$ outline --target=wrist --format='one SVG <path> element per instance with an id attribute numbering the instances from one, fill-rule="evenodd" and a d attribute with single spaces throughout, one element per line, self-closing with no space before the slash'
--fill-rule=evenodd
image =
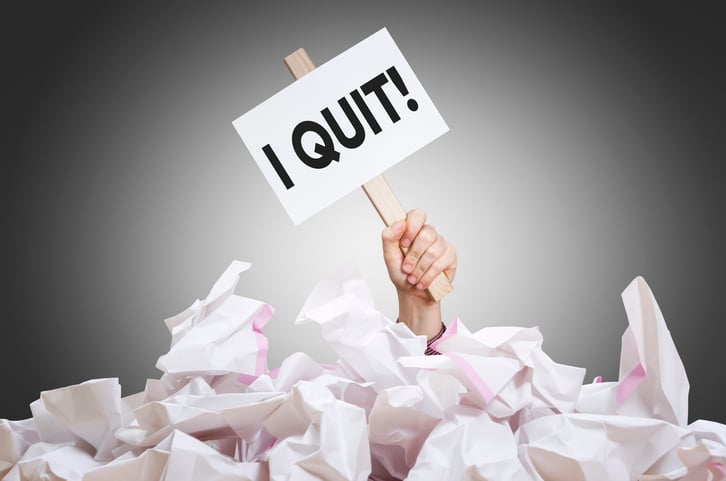
<path id="1" fill-rule="evenodd" d="M 442 320 L 440 303 L 430 298 L 427 299 L 413 293 L 407 294 L 398 290 L 399 312 L 399 321 L 407 325 L 415 335 L 425 335 L 429 341 L 440 332 L 442 324 Z"/>

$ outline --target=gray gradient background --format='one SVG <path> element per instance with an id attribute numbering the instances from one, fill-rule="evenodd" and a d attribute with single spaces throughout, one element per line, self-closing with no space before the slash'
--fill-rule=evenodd
<path id="1" fill-rule="evenodd" d="M 433 224 L 459 248 L 460 267 L 453 294 L 443 303 L 446 320 L 459 316 L 472 330 L 489 325 L 540 325 L 546 350 L 556 361 L 586 367 L 588 376 L 616 380 L 621 336 L 627 322 L 619 294 L 637 274 L 645 277 L 656 294 L 691 380 L 690 417 L 724 421 L 724 163 L 724 113 L 726 106 L 723 18 L 715 8 L 689 3 L 688 11 L 663 2 L 620 2 L 586 6 L 579 2 L 391 2 L 202 2 L 128 6 L 122 1 L 2 5 L 0 25 L 2 45 L 2 303 L 0 341 L 0 417 L 24 418 L 41 391 L 100 377 L 120 377 L 125 395 L 142 390 L 146 378 L 157 378 L 156 359 L 168 350 L 170 338 L 162 322 L 204 295 L 233 258 L 252 262 L 253 268 L 242 276 L 238 293 L 273 304 L 278 312 L 265 330 L 270 340 L 269 366 L 275 367 L 291 352 L 305 350 L 323 362 L 334 358 L 313 326 L 294 327 L 293 319 L 315 283 L 349 260 L 358 264 L 383 312 L 395 318 L 394 296 L 383 267 L 379 241 L 382 224 L 362 192 L 355 192 L 296 228 L 292 225 L 231 125 L 230 121 L 292 82 L 281 59 L 303 45 L 318 65 L 386 25 L 452 130 L 386 174 L 405 207 L 425 207 Z"/>

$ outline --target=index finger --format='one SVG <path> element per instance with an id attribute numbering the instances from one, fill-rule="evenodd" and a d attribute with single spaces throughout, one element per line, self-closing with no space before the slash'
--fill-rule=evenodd
<path id="1" fill-rule="evenodd" d="M 421 209 L 413 209 L 406 214 L 406 230 L 401 240 L 401 246 L 406 249 L 410 247 L 424 225 L 426 221 L 426 213 Z"/>

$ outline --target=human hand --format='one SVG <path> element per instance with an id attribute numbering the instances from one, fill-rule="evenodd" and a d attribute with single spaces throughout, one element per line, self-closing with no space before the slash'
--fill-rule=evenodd
<path id="1" fill-rule="evenodd" d="M 455 248 L 440 235 L 432 225 L 426 224 L 426 213 L 420 209 L 415 209 L 407 213 L 406 219 L 396 222 L 382 232 L 383 254 L 390 279 L 398 291 L 399 297 L 404 296 L 432 302 L 431 296 L 425 291 L 442 271 L 452 283 L 455 275 L 457 264 L 457 256 Z"/>

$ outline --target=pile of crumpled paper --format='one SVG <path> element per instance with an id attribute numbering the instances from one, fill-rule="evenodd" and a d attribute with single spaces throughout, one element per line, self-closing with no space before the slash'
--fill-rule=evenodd
<path id="1" fill-rule="evenodd" d="M 303 307 L 297 322 L 315 322 L 339 359 L 336 365 L 322 365 L 301 351 L 288 357 L 279 368 L 267 370 L 267 341 L 261 330 L 274 313 L 270 305 L 234 294 L 239 274 L 250 265 L 234 261 L 213 287 L 208 297 L 166 321 L 172 336 L 171 349 L 157 361 L 163 377 L 148 381 L 144 392 L 122 398 L 118 379 L 100 379 L 42 393 L 31 406 L 33 417 L 22 421 L 0 420 L 0 480 L 158 481 L 225 480 L 500 480 L 723 480 L 726 460 L 726 425 L 702 420 L 687 425 L 688 378 L 655 300 L 644 280 L 637 277 L 622 293 L 629 324 L 623 337 L 619 381 L 583 384 L 584 369 L 558 364 L 542 351 L 542 336 L 536 328 L 490 327 L 472 333 L 458 320 L 450 324 L 445 335 L 435 346 L 441 356 L 424 356 L 426 341 L 376 311 L 366 284 L 353 274 L 320 283 Z"/>

